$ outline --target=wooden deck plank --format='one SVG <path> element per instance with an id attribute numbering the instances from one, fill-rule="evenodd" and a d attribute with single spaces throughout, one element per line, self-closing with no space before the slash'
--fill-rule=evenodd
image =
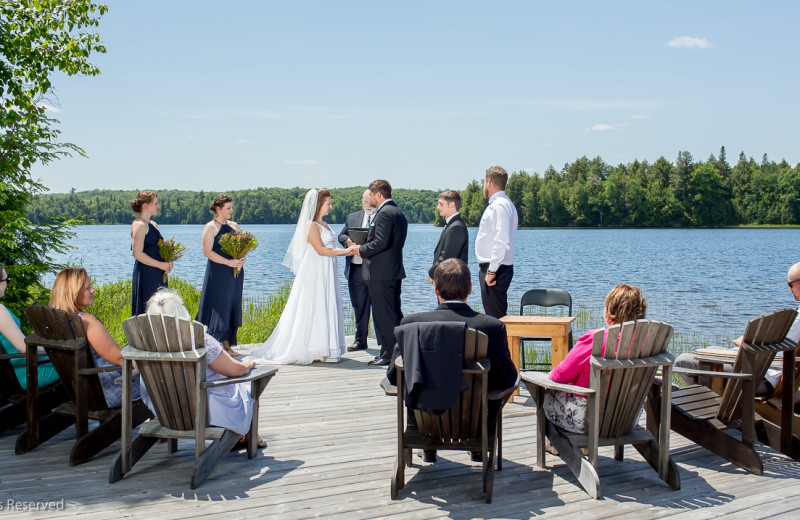
<path id="1" fill-rule="evenodd" d="M 759 518 L 800 510 L 800 465 L 762 446 L 757 446 L 764 458 L 764 476 L 750 475 L 673 433 L 671 440 L 672 453 L 681 471 L 683 490 L 672 492 L 633 449 L 627 449 L 625 462 L 614 461 L 612 448 L 601 448 L 599 469 L 604 500 L 596 501 L 588 497 L 559 458 L 548 455 L 545 471 L 535 466 L 535 413 L 526 391 L 506 407 L 504 417 L 504 469 L 496 474 L 493 504 L 486 504 L 481 489 L 480 467 L 463 452 L 442 451 L 437 464 L 425 464 L 414 454 L 414 466 L 406 471 L 406 485 L 395 502 L 389 499 L 390 476 L 395 454 L 394 399 L 383 395 L 378 385 L 384 371 L 365 366 L 375 351 L 348 353 L 339 365 L 283 366 L 263 394 L 259 430 L 270 445 L 250 461 L 243 452 L 225 457 L 203 486 L 193 492 L 188 488 L 194 452 L 192 441 L 179 441 L 179 452 L 169 456 L 165 445 L 155 445 L 127 477 L 113 486 L 107 483 L 108 470 L 119 443 L 113 445 L 87 464 L 71 468 L 67 462 L 75 431 L 71 427 L 28 455 L 13 456 L 17 428 L 0 437 L 0 500 L 66 500 L 66 510 L 29 513 L 3 511 L 3 518 L 147 518 L 303 518 L 316 517 L 357 519 L 382 517 L 407 519 L 495 517 L 600 518 L 689 518 L 720 516 Z"/>

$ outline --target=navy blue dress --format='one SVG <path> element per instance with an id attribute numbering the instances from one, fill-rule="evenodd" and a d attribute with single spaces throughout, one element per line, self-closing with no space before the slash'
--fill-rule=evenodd
<path id="1" fill-rule="evenodd" d="M 158 268 L 145 265 L 135 259 L 132 278 L 132 315 L 134 316 L 145 313 L 146 305 L 150 297 L 161 287 L 168 287 L 168 283 L 162 283 L 164 271 Z M 159 239 L 162 239 L 162 235 L 152 223 L 148 223 L 148 231 L 144 238 L 144 245 L 143 250 L 144 254 L 157 261 L 163 261 L 159 253 L 158 244 Z"/>
<path id="2" fill-rule="evenodd" d="M 241 269 L 237 277 L 233 277 L 233 268 L 225 265 L 214 262 L 209 259 L 207 265 L 197 317 L 197 321 L 207 326 L 207 333 L 220 342 L 227 341 L 232 345 L 237 345 L 237 329 L 242 325 L 242 305 L 244 268 Z M 228 224 L 223 224 L 214 238 L 212 251 L 227 259 L 233 258 L 222 251 L 219 241 L 221 236 L 233 230 Z"/>

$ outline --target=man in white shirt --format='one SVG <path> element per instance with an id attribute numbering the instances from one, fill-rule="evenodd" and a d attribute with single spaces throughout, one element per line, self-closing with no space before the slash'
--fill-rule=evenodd
<path id="1" fill-rule="evenodd" d="M 781 370 L 775 369 L 769 369 L 765 377 L 756 390 L 756 395 L 771 395 L 782 374 Z M 800 301 L 800 263 L 797 263 L 790 267 L 787 276 L 788 287 L 795 301 Z M 675 366 L 684 368 L 699 369 L 699 362 L 694 353 L 683 353 L 676 358 Z M 800 307 L 798 307 L 798 315 L 787 334 L 785 338 L 796 342 L 800 342 Z M 699 379 L 695 376 L 681 374 L 682 379 L 688 384 L 697 384 Z M 743 336 L 733 340 L 734 348 L 738 348 L 742 342 Z M 723 369 L 730 373 L 732 367 L 726 364 Z"/>
<path id="2" fill-rule="evenodd" d="M 484 195 L 489 201 L 481 219 L 475 245 L 475 251 L 479 266 L 479 280 L 484 313 L 499 319 L 507 314 L 507 294 L 513 275 L 515 233 L 518 225 L 518 217 L 516 209 L 504 192 L 508 177 L 507 171 L 497 165 L 486 170 L 484 182 Z"/>

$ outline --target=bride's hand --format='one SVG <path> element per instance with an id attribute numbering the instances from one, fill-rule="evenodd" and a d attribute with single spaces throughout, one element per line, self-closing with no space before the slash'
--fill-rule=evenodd
<path id="1" fill-rule="evenodd" d="M 346 253 L 345 256 L 351 256 L 356 255 L 359 247 L 358 245 L 352 245 L 346 249 Z"/>

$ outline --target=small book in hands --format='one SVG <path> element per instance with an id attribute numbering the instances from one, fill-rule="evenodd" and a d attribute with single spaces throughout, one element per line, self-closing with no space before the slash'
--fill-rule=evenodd
<path id="1" fill-rule="evenodd" d="M 369 230 L 368 228 L 348 228 L 348 235 L 352 241 L 358 245 L 362 245 L 366 243 L 367 238 Z"/>

